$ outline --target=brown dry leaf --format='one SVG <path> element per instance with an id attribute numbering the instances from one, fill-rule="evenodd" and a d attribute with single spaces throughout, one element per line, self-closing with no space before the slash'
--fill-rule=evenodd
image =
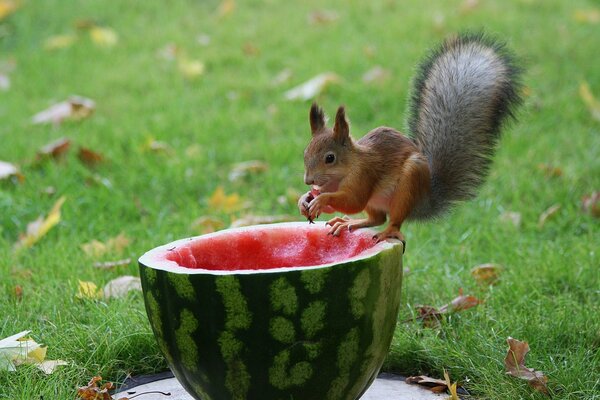
<path id="1" fill-rule="evenodd" d="M 309 24 L 314 25 L 324 25 L 333 23 L 339 19 L 339 13 L 333 10 L 317 10 L 308 14 L 307 19 Z"/>
<path id="2" fill-rule="evenodd" d="M 487 263 L 476 266 L 471 269 L 471 274 L 475 280 L 478 284 L 487 286 L 491 285 L 495 285 L 498 281 L 500 273 L 503 269 L 501 265 L 491 263 Z"/>
<path id="3" fill-rule="evenodd" d="M 23 289 L 21 285 L 15 285 L 13 290 L 16 301 L 19 302 L 22 300 L 23 296 Z"/>
<path id="4" fill-rule="evenodd" d="M 112 269 L 117 267 L 126 266 L 130 264 L 131 262 L 131 258 L 126 258 L 120 260 L 112 261 L 100 262 L 96 262 L 92 265 L 96 268 L 103 269 Z"/>
<path id="5" fill-rule="evenodd" d="M 43 124 L 48 123 L 59 124 L 66 119 L 78 120 L 86 118 L 92 115 L 95 110 L 95 102 L 90 99 L 78 96 L 71 96 L 68 100 L 52 105 L 51 107 L 38 113 L 32 117 L 32 124 Z"/>
<path id="6" fill-rule="evenodd" d="M 95 376 L 88 382 L 87 386 L 79 387 L 77 390 L 77 395 L 79 399 L 86 400 L 113 400 L 113 397 L 110 395 L 109 391 L 115 388 L 114 384 L 112 382 L 108 382 L 102 385 L 103 386 L 98 386 L 98 382 L 102 380 L 102 376 Z"/>
<path id="7" fill-rule="evenodd" d="M 191 229 L 200 234 L 205 234 L 214 232 L 223 228 L 225 225 L 223 221 L 214 217 L 206 216 L 202 216 L 194 221 L 191 225 Z"/>
<path id="8" fill-rule="evenodd" d="M 231 182 L 234 182 L 245 178 L 251 175 L 259 174 L 268 170 L 269 166 L 268 164 L 262 161 L 258 160 L 251 160 L 249 161 L 241 162 L 233 165 L 228 177 Z"/>
<path id="9" fill-rule="evenodd" d="M 18 175 L 19 171 L 17 167 L 10 163 L 2 161 L 0 161 L 0 180 L 6 179 L 12 176 Z"/>
<path id="10" fill-rule="evenodd" d="M 40 217 L 34 221 L 28 224 L 26 233 L 21 236 L 18 242 L 14 246 L 16 250 L 29 248 L 39 240 L 53 227 L 60 222 L 61 216 L 60 209 L 67 197 L 63 196 L 56 201 L 46 218 Z"/>
<path id="11" fill-rule="evenodd" d="M 304 83 L 289 90 L 284 93 L 284 97 L 288 100 L 308 100 L 312 99 L 324 91 L 326 87 L 331 84 L 338 83 L 342 80 L 337 74 L 331 72 L 327 72 L 317 75 Z"/>
<path id="12" fill-rule="evenodd" d="M 78 157 L 81 162 L 90 167 L 93 167 L 103 162 L 105 159 L 103 155 L 92 150 L 84 147 L 80 147 L 78 153 Z"/>
<path id="13" fill-rule="evenodd" d="M 383 83 L 389 79 L 391 75 L 390 71 L 380 66 L 375 66 L 366 72 L 365 72 L 362 77 L 363 82 L 368 84 L 375 83 L 379 84 Z"/>
<path id="14" fill-rule="evenodd" d="M 583 196 L 581 203 L 582 209 L 585 213 L 587 213 L 596 218 L 600 218 L 600 191 L 596 191 L 588 195 Z"/>
<path id="15" fill-rule="evenodd" d="M 52 36 L 46 39 L 43 46 L 45 50 L 50 51 L 58 50 L 67 48 L 72 46 L 77 40 L 77 36 L 73 34 L 64 34 Z"/>
<path id="16" fill-rule="evenodd" d="M 577 22 L 581 23 L 585 23 L 596 24 L 600 22 L 600 9 L 589 9 L 583 10 L 575 10 L 573 14 L 573 19 Z"/>
<path id="17" fill-rule="evenodd" d="M 104 286 L 103 293 L 105 299 L 116 298 L 125 298 L 130 291 L 142 291 L 141 282 L 140 277 L 128 276 L 121 276 L 110 281 Z"/>
<path id="18" fill-rule="evenodd" d="M 240 210 L 246 206 L 237 192 L 229 195 L 226 194 L 222 186 L 218 186 L 208 200 L 208 204 L 213 210 L 217 211 L 221 211 L 227 213 L 232 213 Z"/>
<path id="19" fill-rule="evenodd" d="M 67 138 L 62 137 L 52 142 L 45 145 L 38 150 L 36 158 L 40 160 L 51 158 L 57 160 L 63 158 L 66 154 L 70 147 L 71 141 Z"/>
<path id="20" fill-rule="evenodd" d="M 507 354 L 504 361 L 506 372 L 506 374 L 526 380 L 534 389 L 546 394 L 549 394 L 547 384 L 548 379 L 542 372 L 534 370 L 525 366 L 525 358 L 530 349 L 527 342 L 522 342 L 509 336 L 507 340 L 509 347 Z"/>
<path id="21" fill-rule="evenodd" d="M 479 299 L 470 295 L 463 295 L 461 288 L 458 296 L 449 303 L 439 308 L 441 313 L 463 311 L 469 309 L 478 305 L 483 302 Z"/>
<path id="22" fill-rule="evenodd" d="M 522 217 L 521 213 L 512 211 L 504 211 L 499 217 L 502 222 L 508 222 L 515 226 L 518 229 L 521 225 L 522 221 Z"/>
<path id="23" fill-rule="evenodd" d="M 592 93 L 590 88 L 587 82 L 582 82 L 580 85 L 579 92 L 580 96 L 588 108 L 593 118 L 600 121 L 600 101 L 597 100 Z"/>
<path id="24" fill-rule="evenodd" d="M 230 228 L 234 228 L 246 226 L 284 222 L 290 222 L 298 220 L 296 216 L 286 215 L 271 215 L 263 216 L 251 215 L 247 215 L 235 220 L 231 223 Z"/>
<path id="25" fill-rule="evenodd" d="M 235 0 L 222 0 L 218 8 L 217 14 L 220 18 L 228 16 L 234 12 L 236 5 Z"/>
<path id="26" fill-rule="evenodd" d="M 102 47 L 109 48 L 115 46 L 118 42 L 118 35 L 113 29 L 106 27 L 92 26 L 89 31 L 90 37 L 97 46 Z"/>
<path id="27" fill-rule="evenodd" d="M 541 163 L 537 165 L 538 170 L 539 170 L 544 173 L 545 176 L 548 177 L 553 178 L 560 177 L 564 174 L 562 168 L 546 163 Z"/>
<path id="28" fill-rule="evenodd" d="M 78 291 L 75 297 L 79 299 L 93 299 L 91 300 L 100 299 L 103 297 L 103 291 L 97 287 L 95 283 L 88 281 L 84 281 L 78 280 Z"/>
<path id="29" fill-rule="evenodd" d="M 16 1 L 8 0 L 1 0 L 0 3 L 0 21 L 4 19 L 13 13 L 17 10 L 18 6 Z"/>
<path id="30" fill-rule="evenodd" d="M 108 253 L 117 254 L 121 254 L 126 247 L 131 243 L 131 239 L 128 238 L 124 233 L 120 233 L 120 234 L 114 237 L 109 239 L 105 242 L 101 242 L 95 239 L 90 242 L 81 245 L 82 250 L 90 257 L 99 257 L 103 255 Z"/>
<path id="31" fill-rule="evenodd" d="M 479 0 L 464 0 L 461 4 L 460 9 L 461 14 L 467 14 L 473 11 L 477 8 L 478 8 L 480 4 Z"/>
<path id="32" fill-rule="evenodd" d="M 543 212 L 540 216 L 538 220 L 538 228 L 542 228 L 548 220 L 550 218 L 557 214 L 561 207 L 561 205 L 559 204 L 554 204 Z"/>
<path id="33" fill-rule="evenodd" d="M 409 384 L 416 384 L 430 388 L 440 387 L 441 386 L 445 388 L 448 386 L 445 380 L 438 379 L 429 377 L 424 375 L 418 376 L 413 376 L 405 378 L 405 382 Z"/>

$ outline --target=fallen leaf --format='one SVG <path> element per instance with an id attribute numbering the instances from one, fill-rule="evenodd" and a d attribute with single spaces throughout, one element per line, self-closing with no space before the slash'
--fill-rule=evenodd
<path id="1" fill-rule="evenodd" d="M 581 23 L 585 23 L 596 24 L 600 22 L 600 9 L 589 9 L 585 10 L 575 10 L 573 14 L 573 19 L 577 22 Z"/>
<path id="2" fill-rule="evenodd" d="M 92 150 L 84 147 L 80 147 L 78 153 L 78 157 L 80 161 L 90 167 L 93 167 L 103 162 L 105 158 L 102 154 L 95 152 Z"/>
<path id="3" fill-rule="evenodd" d="M 105 27 L 93 26 L 89 30 L 90 37 L 95 44 L 101 47 L 109 48 L 115 46 L 118 42 L 118 35 L 115 31 L 110 28 Z"/>
<path id="4" fill-rule="evenodd" d="M 231 223 L 230 228 L 234 228 L 246 226 L 284 222 L 290 222 L 298 220 L 296 216 L 286 215 L 269 215 L 263 216 L 251 215 L 247 215 L 235 220 Z"/>
<path id="5" fill-rule="evenodd" d="M 217 15 L 222 18 L 228 16 L 233 13 L 234 9 L 235 11 L 236 4 L 234 0 L 222 0 L 218 8 Z"/>
<path id="6" fill-rule="evenodd" d="M 8 0 L 4 0 L 0 1 L 0 21 L 4 19 L 16 11 L 18 7 L 16 1 Z"/>
<path id="7" fill-rule="evenodd" d="M 581 203 L 582 209 L 585 213 L 587 213 L 596 218 L 600 218 L 600 191 L 592 193 L 588 195 L 583 196 Z"/>
<path id="8" fill-rule="evenodd" d="M 229 195 L 225 194 L 223 187 L 219 185 L 215 190 L 208 200 L 208 206 L 217 211 L 221 211 L 227 213 L 232 213 L 246 207 L 238 193 L 234 193 Z"/>
<path id="9" fill-rule="evenodd" d="M 471 308 L 481 304 L 481 300 L 473 296 L 469 295 L 463 295 L 461 289 L 458 297 L 454 299 L 449 303 L 439 308 L 441 313 L 463 311 Z"/>
<path id="10" fill-rule="evenodd" d="M 259 160 L 252 160 L 248 161 L 242 162 L 233 165 L 228 177 L 230 181 L 234 182 L 255 174 L 261 173 L 267 171 L 269 167 L 267 163 Z"/>
<path id="11" fill-rule="evenodd" d="M 339 16 L 338 12 L 331 10 L 317 10 L 308 14 L 307 20 L 309 24 L 314 25 L 323 25 L 332 23 L 338 20 Z"/>
<path id="12" fill-rule="evenodd" d="M 146 152 L 163 153 L 168 155 L 172 155 L 175 153 L 171 146 L 165 142 L 156 140 L 150 136 L 140 147 L 142 152 Z"/>
<path id="13" fill-rule="evenodd" d="M 180 72 L 186 79 L 190 80 L 194 80 L 203 75 L 205 71 L 205 67 L 204 63 L 198 60 L 190 59 L 183 56 L 178 59 L 178 68 Z"/>
<path id="14" fill-rule="evenodd" d="M 131 262 L 131 258 L 126 258 L 120 260 L 112 261 L 100 262 L 96 262 L 92 265 L 96 268 L 103 269 L 112 269 L 117 267 L 126 266 L 130 264 Z"/>
<path id="15" fill-rule="evenodd" d="M 95 109 L 95 102 L 90 99 L 78 96 L 71 96 L 68 100 L 52 105 L 51 107 L 38 113 L 32 117 L 32 124 L 41 124 L 48 123 L 59 124 L 66 119 L 79 120 L 91 116 Z"/>
<path id="16" fill-rule="evenodd" d="M 64 34 L 52 36 L 46 39 L 43 46 L 45 50 L 50 51 L 58 50 L 63 49 L 70 47 L 74 44 L 77 39 L 77 36 L 73 34 Z"/>
<path id="17" fill-rule="evenodd" d="M 66 154 L 70 147 L 71 143 L 69 139 L 63 137 L 56 140 L 52 142 L 47 144 L 39 149 L 37 153 L 37 159 L 40 160 L 51 158 L 57 160 L 61 158 Z"/>
<path id="18" fill-rule="evenodd" d="M 580 84 L 579 92 L 580 96 L 588 108 L 593 118 L 600 121 L 600 101 L 597 100 L 592 93 L 590 88 L 587 82 L 584 82 Z"/>
<path id="19" fill-rule="evenodd" d="M 19 174 L 19 171 L 17 167 L 10 163 L 2 161 L 0 161 L 0 180 L 6 179 L 12 176 Z"/>
<path id="20" fill-rule="evenodd" d="M 460 7 L 460 11 L 462 15 L 467 14 L 473 11 L 478 7 L 479 7 L 479 0 L 465 0 L 461 3 Z"/>
<path id="21" fill-rule="evenodd" d="M 388 80 L 391 75 L 390 71 L 380 66 L 375 66 L 366 72 L 365 72 L 362 77 L 363 82 L 368 84 L 373 83 L 382 83 Z"/>
<path id="22" fill-rule="evenodd" d="M 22 300 L 23 296 L 23 289 L 21 285 L 15 285 L 14 289 L 13 289 L 15 297 L 18 303 L 19 302 Z"/>
<path id="23" fill-rule="evenodd" d="M 426 305 L 417 305 L 415 309 L 417 313 L 417 319 L 422 323 L 424 327 L 429 328 L 436 328 L 440 327 L 442 312 L 438 308 Z M 410 322 L 413 320 L 411 319 L 404 322 Z"/>
<path id="24" fill-rule="evenodd" d="M 271 81 L 271 85 L 274 86 L 278 86 L 285 83 L 289 81 L 293 74 L 292 70 L 290 68 L 286 68 L 282 70 L 276 75 L 275 75 Z"/>
<path id="25" fill-rule="evenodd" d="M 521 226 L 522 221 L 522 217 L 521 213 L 512 211 L 504 211 L 499 217 L 502 222 L 509 222 L 517 228 Z"/>
<path id="26" fill-rule="evenodd" d="M 288 100 L 309 100 L 323 92 L 328 85 L 335 83 L 339 83 L 341 80 L 339 76 L 332 72 L 328 72 L 317 75 L 304 83 L 289 90 L 284 93 L 284 97 Z"/>
<path id="27" fill-rule="evenodd" d="M 541 163 L 537 165 L 538 170 L 539 170 L 544 173 L 545 176 L 553 178 L 562 176 L 563 172 L 562 168 L 546 163 Z"/>
<path id="28" fill-rule="evenodd" d="M 67 197 L 63 196 L 56 201 L 46 218 L 40 217 L 34 221 L 28 224 L 26 233 L 20 237 L 19 241 L 15 245 L 15 249 L 25 249 L 30 247 L 43 237 L 50 229 L 60 222 L 61 216 L 60 209 Z"/>
<path id="29" fill-rule="evenodd" d="M 202 216 L 194 221 L 191 225 L 191 229 L 200 234 L 205 234 L 214 232 L 223 228 L 224 224 L 222 220 L 209 216 Z"/>
<path id="30" fill-rule="evenodd" d="M 120 233 L 120 234 L 107 240 L 106 242 L 101 242 L 95 239 L 90 242 L 81 245 L 82 250 L 90 257 L 99 257 L 107 253 L 116 254 L 121 254 L 126 247 L 132 242 L 124 233 Z"/>
<path id="31" fill-rule="evenodd" d="M 416 384 L 430 388 L 437 387 L 441 386 L 445 388 L 447 387 L 447 382 L 444 380 L 429 377 L 424 375 L 418 376 L 412 376 L 405 378 L 405 382 L 409 384 Z"/>
<path id="32" fill-rule="evenodd" d="M 557 214 L 561 207 L 561 205 L 559 204 L 554 204 L 543 212 L 540 216 L 538 220 L 538 228 L 542 228 L 548 220 L 550 218 Z"/>
<path id="33" fill-rule="evenodd" d="M 110 395 L 109 391 L 114 389 L 115 387 L 112 382 L 108 382 L 102 385 L 103 386 L 98 386 L 98 382 L 102 381 L 102 376 L 95 376 L 88 382 L 87 386 L 79 387 L 77 390 L 77 396 L 84 400 L 113 400 L 113 397 Z"/>
<path id="34" fill-rule="evenodd" d="M 103 296 L 103 291 L 97 287 L 95 283 L 88 281 L 83 281 L 79 280 L 78 291 L 75 297 L 81 299 L 101 299 Z"/>
<path id="35" fill-rule="evenodd" d="M 509 336 L 507 340 L 509 347 L 507 354 L 504 361 L 506 372 L 506 374 L 526 380 L 534 389 L 546 394 L 549 394 L 547 384 L 548 379 L 542 372 L 529 368 L 525 367 L 525 358 L 530 349 L 527 342 L 522 342 Z"/>
<path id="36" fill-rule="evenodd" d="M 129 291 L 141 291 L 141 281 L 139 277 L 129 276 L 122 276 L 108 282 L 104 287 L 103 292 L 105 299 L 116 298 L 122 298 L 126 297 Z"/>
<path id="37" fill-rule="evenodd" d="M 450 400 L 461 400 L 458 396 L 457 389 L 457 383 L 451 383 L 451 381 L 448 372 L 444 369 L 444 374 L 446 385 L 449 391 L 451 396 L 447 399 Z"/>
<path id="38" fill-rule="evenodd" d="M 472 276 L 478 284 L 487 286 L 496 284 L 498 281 L 500 273 L 503 269 L 500 265 L 489 263 L 476 266 L 471 269 L 471 274 Z"/>
<path id="39" fill-rule="evenodd" d="M 0 340 L 0 370 L 15 371 L 19 365 L 30 364 L 35 366 L 47 374 L 51 374 L 58 365 L 67 365 L 66 361 L 58 360 L 45 360 L 47 347 L 43 347 L 31 338 L 24 338 L 32 331 L 24 331 L 4 339 Z"/>
<path id="40" fill-rule="evenodd" d="M 256 45 L 251 42 L 247 41 L 249 42 L 245 42 L 242 48 L 243 51 L 245 55 L 250 56 L 256 56 L 260 55 L 260 50 Z"/>

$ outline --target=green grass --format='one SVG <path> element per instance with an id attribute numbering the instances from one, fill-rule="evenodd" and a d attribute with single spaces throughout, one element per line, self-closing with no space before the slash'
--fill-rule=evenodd
<path id="1" fill-rule="evenodd" d="M 399 323 L 386 369 L 404 374 L 427 374 L 440 378 L 445 368 L 472 393 L 484 399 L 544 398 L 522 381 L 504 375 L 503 363 L 508 335 L 531 343 L 527 366 L 546 372 L 554 399 L 600 399 L 600 302 L 599 221 L 580 211 L 580 197 L 600 188 L 600 122 L 594 121 L 577 93 L 582 80 L 600 97 L 599 24 L 578 23 L 573 17 L 574 10 L 598 8 L 598 2 L 546 0 L 482 1 L 474 10 L 463 14 L 460 1 L 404 1 L 332 2 L 239 1 L 231 16 L 217 17 L 218 1 L 154 1 L 124 2 L 47 0 L 25 1 L 17 12 L 0 22 L 0 61 L 16 60 L 10 91 L 0 93 L 0 159 L 20 165 L 26 180 L 22 183 L 0 182 L 0 339 L 29 328 L 37 341 L 48 344 L 48 358 L 70 361 L 49 377 L 27 366 L 13 373 L 0 372 L 0 399 L 73 399 L 76 389 L 96 373 L 119 383 L 129 374 L 150 373 L 167 368 L 149 329 L 141 294 L 132 294 L 127 300 L 82 301 L 75 298 L 79 278 L 102 285 L 121 274 L 138 274 L 135 263 L 115 271 L 96 270 L 79 246 L 94 239 L 104 241 L 123 232 L 134 241 L 122 255 L 134 258 L 156 245 L 198 233 L 189 226 L 198 216 L 215 214 L 205 202 L 218 185 L 251 201 L 253 214 L 296 214 L 294 205 L 281 205 L 276 198 L 290 188 L 304 191 L 302 152 L 309 138 L 307 115 L 309 103 L 284 101 L 283 91 L 322 72 L 333 71 L 344 79 L 317 98 L 330 114 L 340 102 L 347 106 L 355 137 L 380 124 L 403 128 L 407 92 L 414 67 L 426 50 L 453 31 L 481 28 L 506 40 L 526 65 L 525 83 L 530 90 L 519 119 L 506 130 L 488 181 L 477 199 L 456 209 L 447 219 L 403 228 L 409 242 L 404 264 L 411 269 L 404 282 L 399 322 L 411 318 L 416 304 L 444 305 L 462 289 L 486 300 L 482 306 L 450 316 L 439 329 L 424 328 L 417 323 Z M 93 118 L 56 127 L 30 125 L 31 115 L 74 93 L 90 97 L 98 103 Z M 117 31 L 120 39 L 113 49 L 95 47 L 84 32 L 72 47 L 50 52 L 43 49 L 44 40 L 53 35 L 76 32 L 75 21 L 88 18 Z M 32 165 L 37 148 L 62 136 L 104 154 L 109 161 L 92 170 L 80 164 L 73 149 L 63 162 Z M 66 195 L 61 222 L 29 250 L 13 253 L 13 244 L 30 221 L 47 212 L 60 195 Z M 182 78 L 175 65 L 156 56 L 170 42 L 206 64 L 206 74 L 194 82 Z M 270 164 L 269 172 L 232 184 L 226 179 L 232 163 L 258 158 Z M 468 272 L 474 265 L 491 261 L 505 266 L 497 287 L 479 289 Z M 360 76 L 375 64 L 391 70 L 392 78 L 382 85 L 366 85 Z M 339 20 L 321 26 L 307 23 L 308 13 L 322 8 L 338 11 Z M 142 152 L 141 146 L 150 137 L 169 143 L 175 155 Z M 504 210 L 521 212 L 524 221 L 520 229 L 499 220 Z M 536 221 L 545 208 L 560 203 L 560 211 L 540 229 Z M 290 82 L 273 86 L 270 80 L 285 67 L 294 71 Z M 550 179 L 537 167 L 542 162 L 560 167 L 564 175 Z M 89 184 L 94 174 L 110 181 L 110 186 Z M 210 34 L 211 43 L 204 47 L 196 41 L 199 34 Z M 249 56 L 242 49 L 249 42 L 260 52 Z M 23 287 L 23 300 L 15 300 L 14 285 Z M 227 222 L 233 217 L 219 212 L 215 215 Z M 42 194 L 51 185 L 55 195 Z M 194 145 L 199 151 L 185 152 Z"/>

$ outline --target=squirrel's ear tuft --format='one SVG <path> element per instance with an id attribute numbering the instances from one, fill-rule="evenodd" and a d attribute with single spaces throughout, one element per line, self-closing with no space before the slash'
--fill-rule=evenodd
<path id="1" fill-rule="evenodd" d="M 311 131 L 313 135 L 319 133 L 325 126 L 326 121 L 324 113 L 322 109 L 315 103 L 313 103 L 310 110 L 310 121 Z"/>
<path id="2" fill-rule="evenodd" d="M 335 120 L 335 124 L 333 130 L 333 135 L 335 140 L 343 144 L 349 137 L 349 126 L 348 122 L 346 118 L 344 106 L 340 106 L 337 111 Z"/>

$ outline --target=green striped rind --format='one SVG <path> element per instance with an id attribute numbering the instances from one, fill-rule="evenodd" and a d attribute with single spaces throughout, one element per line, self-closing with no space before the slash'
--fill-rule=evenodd
<path id="1" fill-rule="evenodd" d="M 322 268 L 250 274 L 215 275 L 209 274 L 180 274 L 152 268 L 140 262 L 140 272 L 148 316 L 160 348 L 179 381 L 197 399 L 207 400 L 236 399 L 291 399 L 316 400 L 333 399 L 354 400 L 360 396 L 376 376 L 387 353 L 396 323 L 402 276 L 401 245 L 396 245 L 364 259 L 344 262 Z"/>

